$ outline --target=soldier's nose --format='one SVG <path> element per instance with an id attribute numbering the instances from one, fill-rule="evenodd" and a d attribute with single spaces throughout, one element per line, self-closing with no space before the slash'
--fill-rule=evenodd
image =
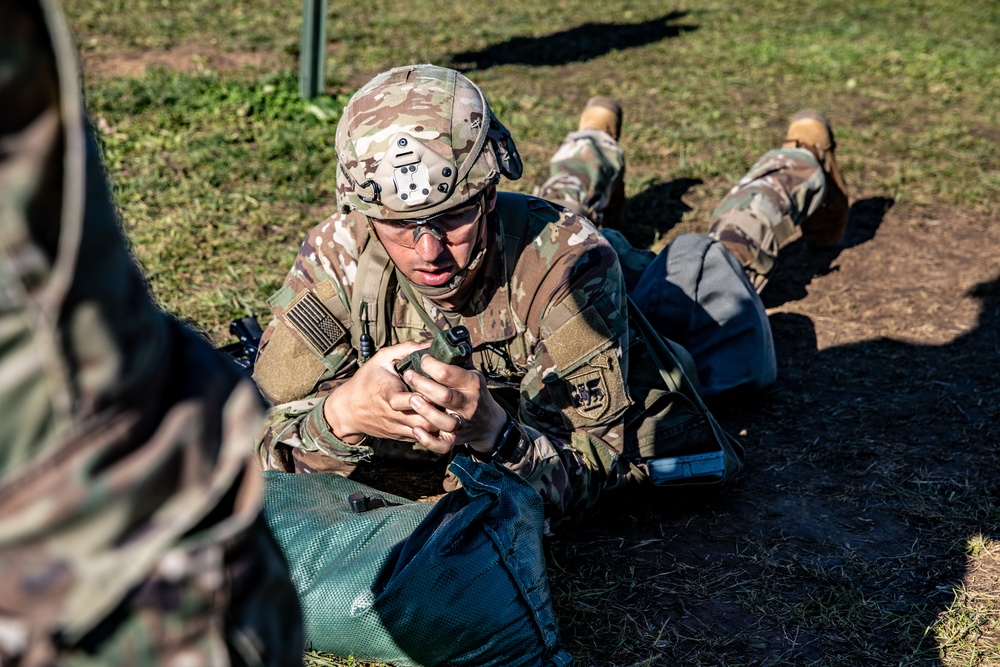
<path id="1" fill-rule="evenodd" d="M 441 253 L 444 248 L 444 244 L 443 240 L 439 235 L 429 230 L 420 234 L 417 239 L 414 247 L 420 258 L 426 261 L 430 261 L 436 259 Z"/>

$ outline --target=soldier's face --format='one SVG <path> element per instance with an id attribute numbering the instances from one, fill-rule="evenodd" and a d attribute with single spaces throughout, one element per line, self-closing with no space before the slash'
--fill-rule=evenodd
<path id="1" fill-rule="evenodd" d="M 469 224 L 451 227 L 444 233 L 428 230 L 417 235 L 415 242 L 410 237 L 405 244 L 392 242 L 391 236 L 384 234 L 380 224 L 373 224 L 391 260 L 407 279 L 420 286 L 437 287 L 445 285 L 470 264 L 485 232 L 486 216 L 494 209 L 496 202 L 496 191 L 491 188 L 481 202 L 475 202 L 475 207 L 470 213 Z M 474 275 L 469 275 L 458 289 L 434 299 L 444 305 L 461 302 L 475 284 Z"/>

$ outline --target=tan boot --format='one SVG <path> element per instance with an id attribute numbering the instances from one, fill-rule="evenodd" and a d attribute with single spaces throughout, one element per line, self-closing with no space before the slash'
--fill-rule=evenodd
<path id="1" fill-rule="evenodd" d="M 832 129 L 826 115 L 817 110 L 803 110 L 793 115 L 782 148 L 806 148 L 813 153 L 823 168 L 826 179 L 827 191 L 825 199 L 818 209 L 801 224 L 804 240 L 813 248 L 821 249 L 833 247 L 839 242 L 845 232 L 849 211 L 848 190 L 836 163 L 834 153 L 836 145 Z"/>
<path id="2" fill-rule="evenodd" d="M 620 104 L 611 97 L 595 96 L 589 99 L 581 115 L 578 130 L 598 130 L 606 132 L 617 141 L 620 137 L 622 121 L 622 109 Z"/>

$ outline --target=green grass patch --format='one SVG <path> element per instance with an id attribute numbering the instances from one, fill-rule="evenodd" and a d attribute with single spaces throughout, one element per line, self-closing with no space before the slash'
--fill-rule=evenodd
<path id="1" fill-rule="evenodd" d="M 297 98 L 294 72 L 273 72 L 260 81 L 245 75 L 149 73 L 139 78 L 87 81 L 92 116 L 102 129 L 119 205 L 157 296 L 170 309 L 218 334 L 233 314 L 264 312 L 263 298 L 287 269 L 302 233 L 334 208 L 333 132 L 346 93 L 378 71 L 407 61 L 465 65 L 519 143 L 526 165 L 525 178 L 509 187 L 525 191 L 545 177 L 548 158 L 566 132 L 573 129 L 584 99 L 597 92 L 618 96 L 626 110 L 624 145 L 630 158 L 626 192 L 633 196 L 677 178 L 704 181 L 687 195 L 691 205 L 677 231 L 701 231 L 715 203 L 758 155 L 780 143 L 785 121 L 799 107 L 828 109 L 837 129 L 842 169 L 856 195 L 888 196 L 899 202 L 987 207 L 1000 199 L 1000 63 L 994 56 L 1000 33 L 998 7 L 952 2 L 801 3 L 777 0 L 754 3 L 713 2 L 689 7 L 624 1 L 608 6 L 576 0 L 547 5 L 516 0 L 498 14 L 491 3 L 475 0 L 456 7 L 393 0 L 379 5 L 330 6 L 328 82 L 344 96 L 322 96 L 310 106 Z M 231 5 L 201 0 L 126 3 L 72 0 L 68 10 L 86 51 L 212 45 L 220 49 L 288 49 L 297 44 L 300 6 L 255 2 Z M 671 229 L 634 229 L 634 239 L 663 243 Z M 656 220 L 656 211 L 636 211 L 642 227 Z"/>
<path id="2" fill-rule="evenodd" d="M 93 120 L 102 137 L 106 159 L 125 226 L 158 300 L 169 310 L 209 330 L 216 338 L 225 337 L 225 325 L 233 317 L 266 312 L 265 298 L 277 288 L 305 231 L 332 206 L 335 196 L 335 157 L 331 138 L 344 101 L 329 97 L 306 103 L 298 96 L 296 79 L 286 73 L 261 81 L 223 79 L 214 74 L 194 76 L 158 71 L 139 79 L 105 81 L 91 90 L 88 100 Z"/>

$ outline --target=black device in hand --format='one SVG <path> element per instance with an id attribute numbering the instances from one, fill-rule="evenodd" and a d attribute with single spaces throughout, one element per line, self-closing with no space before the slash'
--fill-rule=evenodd
<path id="1" fill-rule="evenodd" d="M 473 352 L 468 329 L 464 326 L 460 325 L 437 333 L 430 347 L 416 351 L 396 363 L 395 367 L 401 378 L 405 371 L 412 368 L 416 373 L 426 376 L 421 367 L 421 362 L 424 356 L 429 355 L 447 364 L 461 366 L 466 366 Z"/>

